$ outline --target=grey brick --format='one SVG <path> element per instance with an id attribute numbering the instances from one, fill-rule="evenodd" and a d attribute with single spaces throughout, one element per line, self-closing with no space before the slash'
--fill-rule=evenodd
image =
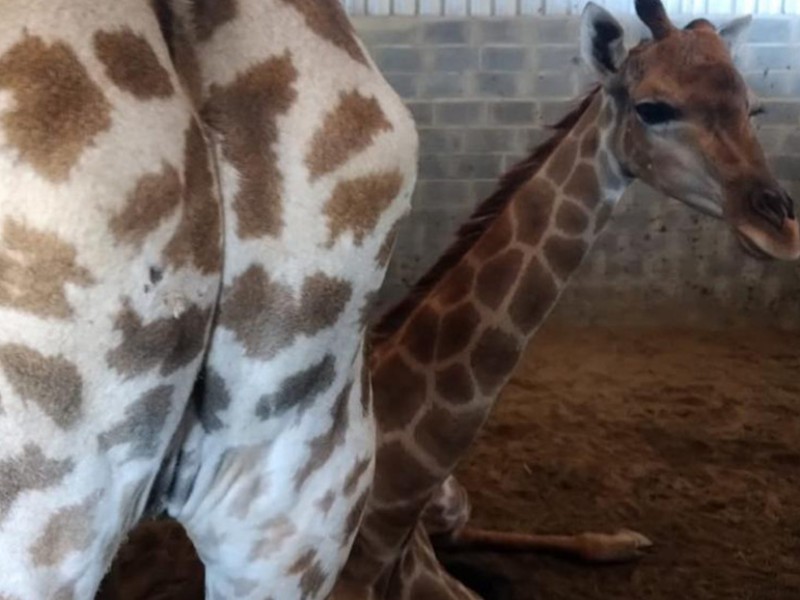
<path id="1" fill-rule="evenodd" d="M 470 101 L 462 102 L 449 102 L 435 103 L 434 120 L 436 124 L 445 125 L 470 125 L 480 123 L 482 120 L 484 108 L 484 104 L 480 102 Z"/>
<path id="2" fill-rule="evenodd" d="M 456 71 L 460 72 L 477 68 L 478 62 L 478 49 L 468 46 L 444 46 L 432 48 L 433 56 L 433 68 L 438 71 Z"/>
<path id="3" fill-rule="evenodd" d="M 776 177 L 781 180 L 792 181 L 796 181 L 800 180 L 800 173 L 798 170 L 798 160 L 796 156 L 774 155 L 769 158 L 769 160 L 772 170 Z"/>
<path id="4" fill-rule="evenodd" d="M 501 171 L 502 165 L 502 158 L 500 155 L 486 154 L 465 154 L 463 155 L 455 155 L 450 158 L 451 164 L 450 175 L 456 179 L 487 179 L 497 177 Z"/>
<path id="5" fill-rule="evenodd" d="M 748 69 L 756 70 L 767 69 L 790 69 L 800 67 L 800 46 L 752 46 L 748 48 L 746 63 Z"/>
<path id="6" fill-rule="evenodd" d="M 517 74 L 511 73 L 477 73 L 475 81 L 475 91 L 476 95 L 486 97 L 495 97 L 508 98 L 517 96 L 519 90 Z"/>
<path id="7" fill-rule="evenodd" d="M 414 201 L 415 210 L 421 206 L 444 205 L 458 207 L 469 203 L 471 198 L 469 182 L 465 181 L 447 180 L 430 180 L 428 181 L 420 181 L 415 188 Z"/>
<path id="8" fill-rule="evenodd" d="M 416 21 L 411 19 L 396 19 L 386 18 L 378 19 L 367 17 L 351 19 L 360 38 L 368 46 L 372 48 L 384 45 L 412 45 L 417 42 L 420 29 Z"/>
<path id="9" fill-rule="evenodd" d="M 796 154 L 800 154 L 800 133 L 792 132 L 785 139 L 783 143 L 783 150 L 785 153 Z M 759 139 L 761 139 L 761 135 L 759 135 Z"/>
<path id="10" fill-rule="evenodd" d="M 786 97 L 792 95 L 793 91 L 793 86 L 797 78 L 794 72 L 787 69 L 780 70 L 770 69 L 765 69 L 762 71 L 745 73 L 745 80 L 756 95 L 760 97 Z"/>
<path id="11" fill-rule="evenodd" d="M 476 19 L 475 24 L 477 31 L 476 37 L 479 44 L 503 43 L 518 43 L 526 39 L 526 26 L 530 21 L 526 19 Z"/>
<path id="12" fill-rule="evenodd" d="M 465 44 L 469 43 L 469 21 L 465 20 L 459 21 L 434 21 L 426 22 L 423 26 L 423 41 L 430 44 Z"/>
<path id="13" fill-rule="evenodd" d="M 534 102 L 526 101 L 507 101 L 503 102 L 497 102 L 489 104 L 489 122 L 505 125 L 521 124 L 530 125 L 534 123 L 536 111 L 536 106 Z"/>
<path id="14" fill-rule="evenodd" d="M 769 125 L 786 124 L 797 125 L 800 117 L 800 103 L 791 102 L 769 101 L 763 101 L 762 104 L 766 112 L 758 117 L 760 123 L 764 125 Z"/>
<path id="15" fill-rule="evenodd" d="M 491 129 L 470 129 L 465 132 L 465 149 L 468 152 L 483 153 L 501 153 L 506 152 L 516 147 L 516 129 L 512 128 L 493 128 Z"/>
<path id="16" fill-rule="evenodd" d="M 433 123 L 433 104 L 426 102 L 407 102 L 406 105 L 410 111 L 417 125 L 429 125 Z"/>
<path id="17" fill-rule="evenodd" d="M 565 101 L 548 101 L 539 103 L 539 115 L 538 124 L 547 127 L 556 123 L 569 112 L 571 105 Z"/>
<path id="18" fill-rule="evenodd" d="M 423 66 L 423 59 L 422 50 L 419 48 L 393 46 L 389 47 L 378 48 L 373 52 L 373 56 L 381 71 L 385 73 L 390 72 L 416 72 L 421 70 Z"/>
<path id="19" fill-rule="evenodd" d="M 786 18 L 778 18 L 761 17 L 753 19 L 747 39 L 748 43 L 773 43 L 783 44 L 791 42 L 791 21 Z"/>
<path id="20" fill-rule="evenodd" d="M 512 47 L 484 47 L 481 52 L 481 69 L 485 71 L 519 71 L 528 68 L 527 49 L 523 47 Z"/>
<path id="21" fill-rule="evenodd" d="M 459 129 L 423 128 L 419 128 L 420 146 L 420 154 L 428 154 L 445 153 L 450 154 L 461 152 L 464 148 L 464 132 Z"/>
<path id="22" fill-rule="evenodd" d="M 393 89 L 403 98 L 413 98 L 418 95 L 417 76 L 412 74 L 398 73 L 384 73 L 384 76 Z"/>
<path id="23" fill-rule="evenodd" d="M 420 87 L 420 96 L 428 98 L 444 98 L 463 97 L 467 89 L 467 78 L 463 75 L 459 73 L 433 72 L 430 72 L 421 74 L 419 83 Z"/>
<path id="24" fill-rule="evenodd" d="M 492 195 L 496 190 L 498 186 L 497 178 L 502 173 L 497 173 L 495 178 L 482 180 L 476 179 L 471 181 L 471 188 L 473 200 L 473 203 L 477 205 Z"/>
<path id="25" fill-rule="evenodd" d="M 540 43 L 547 44 L 558 44 L 578 40 L 579 20 L 562 17 L 542 17 L 535 20 L 535 26 L 537 39 Z"/>
<path id="26" fill-rule="evenodd" d="M 576 96 L 575 83 L 575 79 L 570 71 L 561 71 L 541 72 L 536 75 L 534 82 L 534 88 L 538 97 L 545 98 L 572 98 Z"/>
<path id="27" fill-rule="evenodd" d="M 786 128 L 782 127 L 757 126 L 757 135 L 762 147 L 767 154 L 771 154 L 780 152 L 782 148 L 785 148 Z M 789 153 L 793 150 L 787 150 Z"/>
<path id="28" fill-rule="evenodd" d="M 529 153 L 549 138 L 549 133 L 542 129 L 537 128 L 535 129 L 518 129 L 517 134 L 517 142 L 516 149 L 522 153 Z"/>
<path id="29" fill-rule="evenodd" d="M 544 71 L 551 70 L 561 70 L 572 69 L 581 64 L 578 46 L 572 44 L 566 45 L 560 44 L 558 45 L 540 45 L 536 47 L 537 63 L 537 69 Z"/>
<path id="30" fill-rule="evenodd" d="M 526 155 L 520 154 L 505 154 L 502 161 L 501 166 L 502 172 L 506 172 L 526 158 Z"/>
<path id="31" fill-rule="evenodd" d="M 448 155 L 439 154 L 421 155 L 419 159 L 418 172 L 418 180 L 445 179 L 450 179 L 450 168 L 451 164 Z"/>

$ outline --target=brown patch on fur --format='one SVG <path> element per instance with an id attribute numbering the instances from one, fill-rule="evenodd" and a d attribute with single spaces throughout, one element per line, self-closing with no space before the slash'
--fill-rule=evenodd
<path id="1" fill-rule="evenodd" d="M 320 562 L 317 558 L 317 551 L 311 548 L 294 562 L 289 568 L 287 572 L 292 575 L 300 575 L 300 579 L 299 584 L 302 595 L 300 600 L 305 600 L 316 597 L 327 579 Z"/>
<path id="2" fill-rule="evenodd" d="M 564 182 L 572 170 L 576 162 L 578 154 L 578 142 L 572 137 L 568 137 L 552 156 L 549 162 L 546 174 L 548 178 L 558 185 Z"/>
<path id="3" fill-rule="evenodd" d="M 439 475 L 429 472 L 425 466 L 418 462 L 412 454 L 398 441 L 394 441 L 380 445 L 376 457 L 376 465 L 373 492 L 374 496 L 379 502 L 388 503 L 404 500 L 417 496 L 423 491 L 438 485 L 441 479 Z"/>
<path id="4" fill-rule="evenodd" d="M 81 287 L 87 287 L 95 282 L 88 270 L 77 265 L 77 252 L 73 246 L 59 238 L 56 234 L 35 230 L 9 217 L 3 224 L 3 243 L 0 247 L 0 304 L 44 317 L 67 318 L 73 315 L 73 309 L 66 296 L 65 286 L 69 283 Z"/>
<path id="5" fill-rule="evenodd" d="M 431 307 L 424 305 L 418 309 L 405 329 L 400 343 L 405 346 L 410 354 L 418 361 L 423 364 L 429 363 L 433 358 L 438 331 L 439 321 L 438 313 Z"/>
<path id="6" fill-rule="evenodd" d="M 233 203 L 238 218 L 237 231 L 241 238 L 256 238 L 263 235 L 278 236 L 284 228 L 282 199 L 283 177 L 278 168 L 275 146 L 280 136 L 277 124 L 278 117 L 288 111 L 298 96 L 293 86 L 299 76 L 289 53 L 271 58 L 239 74 L 227 87 L 212 85 L 204 112 L 205 121 L 220 134 L 222 153 L 238 172 L 239 188 Z"/>
<path id="7" fill-rule="evenodd" d="M 313 181 L 343 165 L 352 157 L 369 146 L 377 135 L 384 131 L 392 131 L 392 125 L 387 119 L 378 102 L 374 97 L 367 97 L 354 90 L 349 92 L 340 92 L 338 105 L 326 115 L 323 125 L 315 134 L 306 158 L 306 163 Z"/>
<path id="8" fill-rule="evenodd" d="M 487 396 L 496 393 L 499 387 L 511 373 L 516 364 L 521 351 L 521 347 L 515 337 L 497 328 L 489 328 L 482 334 L 471 356 L 471 365 L 476 379 L 482 391 Z"/>
<path id="9" fill-rule="evenodd" d="M 170 385 L 161 385 L 151 389 L 142 395 L 138 401 L 126 407 L 123 420 L 109 430 L 98 435 L 98 445 L 101 451 L 105 452 L 116 446 L 127 444 L 131 446 L 127 459 L 146 458 L 152 458 L 158 453 L 163 439 L 162 432 L 172 409 L 174 387 Z"/>
<path id="10" fill-rule="evenodd" d="M 81 552 L 87 550 L 96 534 L 92 529 L 93 514 L 99 495 L 95 494 L 82 503 L 64 508 L 59 510 L 49 518 L 42 533 L 30 549 L 30 553 L 35 566 L 42 567 L 52 567 L 60 565 L 72 552 Z"/>
<path id="11" fill-rule="evenodd" d="M 448 313 L 442 318 L 437 347 L 436 358 L 439 362 L 449 359 L 465 349 L 470 343 L 481 320 L 480 314 L 472 304 L 466 303 Z"/>
<path id="12" fill-rule="evenodd" d="M 356 462 L 356 463 L 346 477 L 342 490 L 346 497 L 352 496 L 357 490 L 358 484 L 372 465 L 372 458 L 364 458 Z"/>
<path id="13" fill-rule="evenodd" d="M 224 411 L 230 406 L 231 398 L 224 380 L 213 368 L 207 366 L 199 375 L 192 394 L 196 413 L 204 430 L 208 432 L 220 430 L 225 425 L 218 414 Z"/>
<path id="14" fill-rule="evenodd" d="M 357 531 L 362 519 L 369 495 L 369 490 L 364 490 L 351 508 L 345 520 L 342 537 L 342 541 L 341 545 L 344 547 L 349 545 Z"/>
<path id="15" fill-rule="evenodd" d="M 581 143 L 580 150 L 580 156 L 585 159 L 591 160 L 596 156 L 600 142 L 600 137 L 598 128 L 586 134 Z"/>
<path id="16" fill-rule="evenodd" d="M 559 279 L 564 281 L 577 269 L 588 249 L 587 243 L 580 239 L 570 239 L 559 236 L 551 236 L 546 242 L 544 248 L 544 253 L 549 265 Z"/>
<path id="17" fill-rule="evenodd" d="M 76 366 L 62 356 L 46 356 L 27 346 L 16 344 L 0 345 L 0 363 L 7 379 L 13 389 L 22 399 L 36 403 L 44 413 L 62 429 L 68 429 L 77 423 L 82 414 L 83 390 L 83 380 Z"/>
<path id="18" fill-rule="evenodd" d="M 318 35 L 348 53 L 350 57 L 367 66 L 368 62 L 356 39 L 352 26 L 343 8 L 339 2 L 314 0 L 282 0 L 287 4 L 291 5 L 302 14 L 308 27 Z"/>
<path id="19" fill-rule="evenodd" d="M 527 186 L 521 190 L 514 204 L 515 214 L 517 221 L 517 238 L 520 242 L 532 246 L 538 245 L 547 229 L 549 228 L 551 215 L 556 199 L 556 190 L 548 183 L 544 181 L 538 181 Z"/>
<path id="20" fill-rule="evenodd" d="M 509 313 L 513 323 L 525 334 L 530 334 L 536 327 L 542 323 L 548 311 L 556 302 L 558 295 L 558 288 L 549 272 L 544 268 L 538 259 L 534 259 L 527 269 L 518 286 L 509 308 Z"/>
<path id="21" fill-rule="evenodd" d="M 109 224 L 112 232 L 120 241 L 140 247 L 146 236 L 155 229 L 170 215 L 174 212 L 181 199 L 182 188 L 179 174 L 173 166 L 164 162 L 160 173 L 149 173 L 142 176 L 138 181 L 133 191 L 128 194 L 125 208 L 110 220 Z"/>
<path id="22" fill-rule="evenodd" d="M 492 230 L 492 226 L 520 189 L 537 174 L 543 165 L 580 119 L 595 98 L 600 88 L 596 87 L 585 97 L 577 107 L 554 126 L 555 133 L 548 141 L 541 145 L 526 159 L 516 165 L 500 179 L 498 190 L 479 206 L 468 222 L 459 229 L 456 241 L 422 278 L 417 283 L 405 299 L 385 314 L 373 329 L 372 333 L 375 344 L 385 340 L 400 329 L 408 317 L 422 300 L 463 257 L 477 246 L 478 241 Z"/>
<path id="23" fill-rule="evenodd" d="M 510 211 L 503 211 L 496 219 L 492 225 L 475 245 L 474 250 L 474 254 L 478 260 L 483 261 L 492 257 L 504 249 L 512 242 L 514 233 L 514 226 L 511 218 Z"/>
<path id="24" fill-rule="evenodd" d="M 328 219 L 329 236 L 328 245 L 332 245 L 345 231 L 352 230 L 355 244 L 359 247 L 367 235 L 373 231 L 381 215 L 398 195 L 404 182 L 400 172 L 395 170 L 342 181 L 335 188 L 323 211 Z"/>
<path id="25" fill-rule="evenodd" d="M 201 41 L 205 41 L 211 38 L 216 29 L 228 22 L 232 21 L 237 15 L 238 11 L 237 0 L 192 0 L 192 6 L 194 21 L 194 27 L 197 37 Z"/>
<path id="26" fill-rule="evenodd" d="M 484 305 L 491 309 L 496 310 L 506 297 L 517 278 L 523 263 L 524 254 L 519 250 L 511 249 L 485 263 L 478 274 L 475 291 L 477 296 Z"/>
<path id="27" fill-rule="evenodd" d="M 132 94 L 140 100 L 170 97 L 175 93 L 169 73 L 161 64 L 155 51 L 146 38 L 126 28 L 113 32 L 97 31 L 94 36 L 94 47 L 97 57 L 104 66 L 106 74 L 118 87 Z"/>
<path id="28" fill-rule="evenodd" d="M 290 287 L 272 281 L 266 272 L 259 266 L 253 265 L 234 280 L 224 292 L 219 321 L 220 325 L 234 332 L 238 341 L 243 345 L 248 356 L 268 359 L 293 342 L 297 335 L 312 335 L 335 324 L 352 296 L 352 285 L 345 280 L 329 277 L 321 272 L 308 277 L 304 284 L 297 302 Z"/>
<path id="29" fill-rule="evenodd" d="M 299 413 L 303 413 L 312 405 L 319 395 L 327 391 L 333 383 L 336 375 L 335 368 L 335 359 L 332 354 L 327 354 L 318 362 L 290 376 L 283 381 L 277 391 L 270 394 L 266 394 L 260 398 L 256 407 L 256 416 L 262 420 L 281 415 L 292 409 L 297 408 Z"/>
<path id="30" fill-rule="evenodd" d="M 64 182 L 82 154 L 98 134 L 111 127 L 111 106 L 71 47 L 63 42 L 55 42 L 49 46 L 39 37 L 27 35 L 0 57 L 0 89 L 10 90 L 16 98 L 16 109 L 5 113 L 2 120 L 8 144 L 17 149 L 21 160 L 29 164 L 42 176 L 54 182 Z"/>
<path id="31" fill-rule="evenodd" d="M 584 209 L 570 200 L 564 199 L 559 203 L 559 207 L 556 216 L 556 223 L 559 229 L 568 234 L 578 236 L 584 233 L 589 224 L 589 216 Z"/>
<path id="32" fill-rule="evenodd" d="M 184 163 L 184 189 L 181 219 L 172 238 L 164 251 L 165 258 L 176 268 L 192 263 L 204 274 L 217 273 L 221 267 L 222 241 L 220 203 L 216 191 L 216 181 L 211 169 L 209 150 L 198 122 L 193 119 L 185 138 Z"/>
<path id="33" fill-rule="evenodd" d="M 385 268 L 391 259 L 397 238 L 400 222 L 398 221 L 392 226 L 383 242 L 375 259 L 380 267 Z"/>
<path id="34" fill-rule="evenodd" d="M 440 397 L 446 401 L 455 404 L 464 404 L 470 402 L 474 396 L 474 388 L 471 375 L 468 369 L 463 364 L 453 364 L 453 365 L 436 373 L 436 390 Z"/>
<path id="35" fill-rule="evenodd" d="M 3 492 L 0 496 L 0 522 L 2 522 L 15 501 L 24 493 L 28 491 L 44 490 L 59 485 L 66 475 L 72 472 L 74 468 L 74 462 L 70 459 L 58 460 L 46 458 L 40 447 L 30 443 L 25 446 L 20 454 L 12 455 L 5 459 L 0 461 L 0 479 L 3 483 Z"/>
<path id="36" fill-rule="evenodd" d="M 332 490 L 328 490 L 324 496 L 316 502 L 316 503 L 320 510 L 326 516 L 330 511 L 334 504 L 336 499 L 336 493 Z"/>
<path id="37" fill-rule="evenodd" d="M 342 390 L 337 397 L 331 410 L 332 424 L 328 432 L 314 438 L 307 443 L 310 455 L 308 460 L 302 469 L 294 475 L 295 489 L 299 490 L 313 473 L 318 470 L 330 459 L 336 448 L 344 444 L 348 425 L 348 403 L 349 395 L 352 389 L 352 384 L 348 384 Z"/>
<path id="38" fill-rule="evenodd" d="M 425 377 L 410 368 L 402 357 L 396 351 L 373 369 L 373 387 L 375 391 L 374 409 L 379 428 L 385 432 L 391 431 L 402 428 L 412 420 L 425 396 L 426 390 L 426 382 Z"/>
<path id="39" fill-rule="evenodd" d="M 276 552 L 280 551 L 285 541 L 291 538 L 297 531 L 296 526 L 284 516 L 267 520 L 261 528 L 261 539 L 254 543 L 248 556 L 248 560 L 268 559 Z"/>
<path id="40" fill-rule="evenodd" d="M 487 415 L 485 410 L 479 409 L 465 413 L 455 413 L 434 404 L 425 414 L 415 429 L 414 438 L 424 452 L 444 468 L 451 468 L 468 448 L 478 433 Z"/>
<path id="41" fill-rule="evenodd" d="M 475 269 L 465 262 L 461 262 L 443 278 L 441 283 L 437 287 L 435 294 L 437 302 L 443 307 L 448 307 L 459 303 L 472 293 L 475 275 Z"/>
<path id="42" fill-rule="evenodd" d="M 147 324 L 143 323 L 139 315 L 126 300 L 115 321 L 115 330 L 121 332 L 122 340 L 117 348 L 109 351 L 106 356 L 107 363 L 118 372 L 129 377 L 136 376 L 149 371 L 159 365 L 161 375 L 167 376 L 191 363 L 202 351 L 211 310 L 192 305 L 177 318 L 169 317 L 157 319 Z"/>
<path id="43" fill-rule="evenodd" d="M 589 209 L 593 210 L 601 199 L 601 193 L 597 175 L 593 166 L 585 164 L 579 164 L 563 189 L 564 194 L 571 199 L 581 203 Z"/>

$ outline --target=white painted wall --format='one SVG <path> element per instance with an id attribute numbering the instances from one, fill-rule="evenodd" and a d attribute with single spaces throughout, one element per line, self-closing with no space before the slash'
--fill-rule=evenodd
<path id="1" fill-rule="evenodd" d="M 563 15 L 579 14 L 586 0 L 341 0 L 350 14 L 383 16 L 388 15 L 462 16 Z M 716 15 L 749 13 L 761 15 L 800 15 L 800 0 L 663 0 L 670 14 L 712 14 Z M 594 0 L 599 4 L 603 5 L 613 10 L 615 14 L 633 12 L 633 0 Z"/>

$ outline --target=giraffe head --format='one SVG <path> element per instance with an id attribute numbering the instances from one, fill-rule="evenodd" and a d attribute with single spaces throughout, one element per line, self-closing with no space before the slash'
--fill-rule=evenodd
<path id="1" fill-rule="evenodd" d="M 624 47 L 622 27 L 610 13 L 590 2 L 584 11 L 581 28 L 581 52 L 585 61 L 596 72 L 613 107 L 614 118 L 609 121 L 612 152 L 628 176 L 642 179 L 647 184 L 702 211 L 727 220 L 743 246 L 750 254 L 760 258 L 797 259 L 800 255 L 800 236 L 792 200 L 770 171 L 751 121 L 759 110 L 755 100 L 733 63 L 732 50 L 737 38 L 749 27 L 750 17 L 739 18 L 719 30 L 706 20 L 697 19 L 681 30 L 672 24 L 660 0 L 636 0 L 636 13 L 652 33 L 653 40 L 643 42 L 628 52 Z"/>

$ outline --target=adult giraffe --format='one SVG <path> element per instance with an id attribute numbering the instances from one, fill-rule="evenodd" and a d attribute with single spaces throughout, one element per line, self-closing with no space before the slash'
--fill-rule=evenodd
<path id="1" fill-rule="evenodd" d="M 0 597 L 4 600 L 91 599 L 122 538 L 147 508 L 164 506 L 185 525 L 207 566 L 207 598 L 306 599 L 326 597 L 347 555 L 365 502 L 373 471 L 374 428 L 362 354 L 365 307 L 383 279 L 393 225 L 407 208 L 416 168 L 416 137 L 411 116 L 365 54 L 337 0 L 5 0 L 0 7 L 0 558 Z M 339 432 L 329 446 L 325 441 L 332 426 Z"/>
<path id="2" fill-rule="evenodd" d="M 479 209 L 452 248 L 421 281 L 409 297 L 385 316 L 375 329 L 371 359 L 379 440 L 374 487 L 351 555 L 333 596 L 337 600 L 394 600 L 476 598 L 475 594 L 450 577 L 436 560 L 427 529 L 469 543 L 525 547 L 536 543 L 602 555 L 629 552 L 645 540 L 633 533 L 611 538 L 547 539 L 464 531 L 470 503 L 451 473 L 476 436 L 522 352 L 604 226 L 623 191 L 637 178 L 673 197 L 728 221 L 747 251 L 759 257 L 794 259 L 800 255 L 800 239 L 792 201 L 770 173 L 749 119 L 755 108 L 744 82 L 732 63 L 729 46 L 750 20 L 738 19 L 719 32 L 706 20 L 696 20 L 681 31 L 671 23 L 660 0 L 636 0 L 637 13 L 654 37 L 626 53 L 621 25 L 606 11 L 590 2 L 582 15 L 581 54 L 602 82 L 557 128 L 557 135 L 503 178 L 498 191 Z"/>

